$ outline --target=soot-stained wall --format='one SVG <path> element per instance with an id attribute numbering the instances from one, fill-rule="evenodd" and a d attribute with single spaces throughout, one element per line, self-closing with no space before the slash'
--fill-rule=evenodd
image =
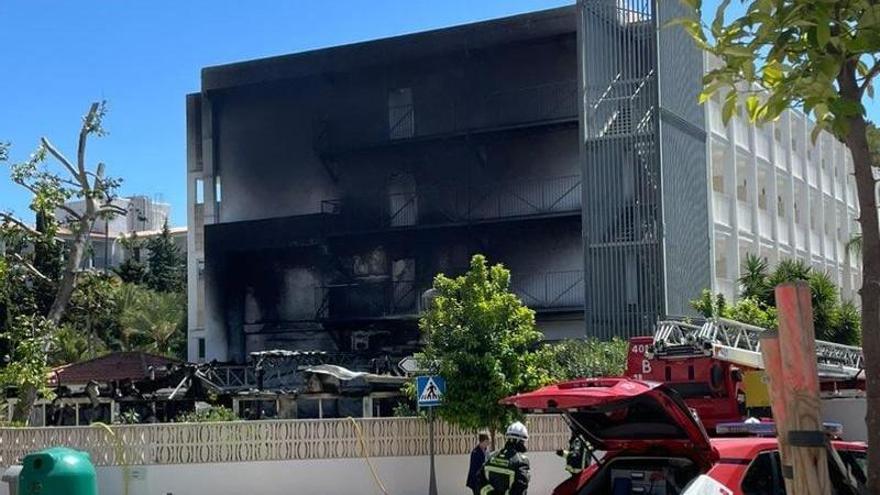
<path id="1" fill-rule="evenodd" d="M 229 361 L 243 361 L 250 352 L 276 347 L 337 352 L 358 352 L 360 333 L 370 334 L 370 352 L 408 353 L 419 343 L 414 316 L 422 292 L 438 272 L 459 273 L 474 253 L 486 253 L 492 262 L 504 262 L 514 273 L 514 283 L 526 302 L 565 308 L 575 314 L 583 303 L 580 166 L 578 156 L 575 33 L 561 35 L 415 59 L 391 65 L 312 75 L 210 92 L 213 141 L 213 172 L 223 187 L 213 224 L 205 228 L 206 325 L 226 335 Z M 559 334 L 578 327 L 577 318 L 541 318 Z"/>

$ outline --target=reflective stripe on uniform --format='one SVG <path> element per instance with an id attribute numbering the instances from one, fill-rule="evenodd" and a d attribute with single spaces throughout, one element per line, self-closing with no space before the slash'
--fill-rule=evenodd
<path id="1" fill-rule="evenodd" d="M 507 479 L 503 494 L 507 494 L 514 483 L 515 472 L 509 468 L 493 465 L 490 463 L 484 466 L 485 474 L 486 478 L 489 483 L 483 490 L 489 489 L 489 491 L 480 491 L 484 494 L 489 493 L 496 488 L 492 482 L 493 478 L 493 474 L 506 477 Z"/>

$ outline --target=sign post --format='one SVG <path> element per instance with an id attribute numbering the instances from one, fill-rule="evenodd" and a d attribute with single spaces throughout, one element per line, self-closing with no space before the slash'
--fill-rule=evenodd
<path id="1" fill-rule="evenodd" d="M 417 393 L 418 397 L 417 400 L 418 406 L 428 408 L 429 451 L 430 460 L 429 477 L 429 495 L 437 495 L 437 487 L 435 467 L 434 426 L 434 408 L 440 406 L 446 390 L 445 380 L 440 376 L 434 375 L 416 377 Z"/>
<path id="2" fill-rule="evenodd" d="M 398 363 L 398 367 L 405 373 L 411 375 L 417 374 L 418 372 L 423 371 L 421 366 L 419 362 L 412 356 L 408 356 L 402 360 Z"/>

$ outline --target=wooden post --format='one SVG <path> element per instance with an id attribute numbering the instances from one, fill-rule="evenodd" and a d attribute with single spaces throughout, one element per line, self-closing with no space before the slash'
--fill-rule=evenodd
<path id="1" fill-rule="evenodd" d="M 789 493 L 801 495 L 831 495 L 831 488 L 827 460 L 826 441 L 820 417 L 819 387 L 810 289 L 807 283 L 803 281 L 779 285 L 775 290 L 779 329 L 778 334 L 778 362 L 781 366 L 771 378 L 771 382 L 776 384 L 773 388 L 783 388 L 776 394 L 782 403 L 772 402 L 775 417 L 779 410 L 777 426 L 788 451 L 782 451 L 783 475 L 791 480 Z"/>
<path id="2" fill-rule="evenodd" d="M 788 422 L 786 406 L 788 401 L 785 396 L 788 389 L 785 385 L 783 368 L 778 331 L 770 331 L 761 336 L 760 345 L 766 376 L 768 380 L 767 386 L 773 416 L 776 426 L 780 454 L 784 464 L 791 458 L 788 441 Z M 793 493 L 792 480 L 787 477 L 783 477 L 787 493 Z"/>

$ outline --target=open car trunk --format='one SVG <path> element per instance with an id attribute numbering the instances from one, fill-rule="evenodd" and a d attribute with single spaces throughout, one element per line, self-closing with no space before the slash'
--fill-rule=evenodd
<path id="1" fill-rule="evenodd" d="M 679 495 L 689 483 L 701 473 L 700 469 L 691 459 L 680 457 L 637 457 L 617 456 L 602 464 L 598 471 L 583 482 L 577 490 L 577 495 L 628 495 L 632 494 L 647 495 Z"/>
<path id="2" fill-rule="evenodd" d="M 710 468 L 717 456 L 701 423 L 675 392 L 662 384 L 621 378 L 580 380 L 552 385 L 532 392 L 511 397 L 502 401 L 526 412 L 564 415 L 572 429 L 573 437 L 579 436 L 591 444 L 595 450 L 606 452 L 597 465 L 591 466 L 562 484 L 553 493 L 560 495 L 584 495 L 599 494 L 622 495 L 638 494 L 653 495 L 677 495 L 693 479 Z"/>

